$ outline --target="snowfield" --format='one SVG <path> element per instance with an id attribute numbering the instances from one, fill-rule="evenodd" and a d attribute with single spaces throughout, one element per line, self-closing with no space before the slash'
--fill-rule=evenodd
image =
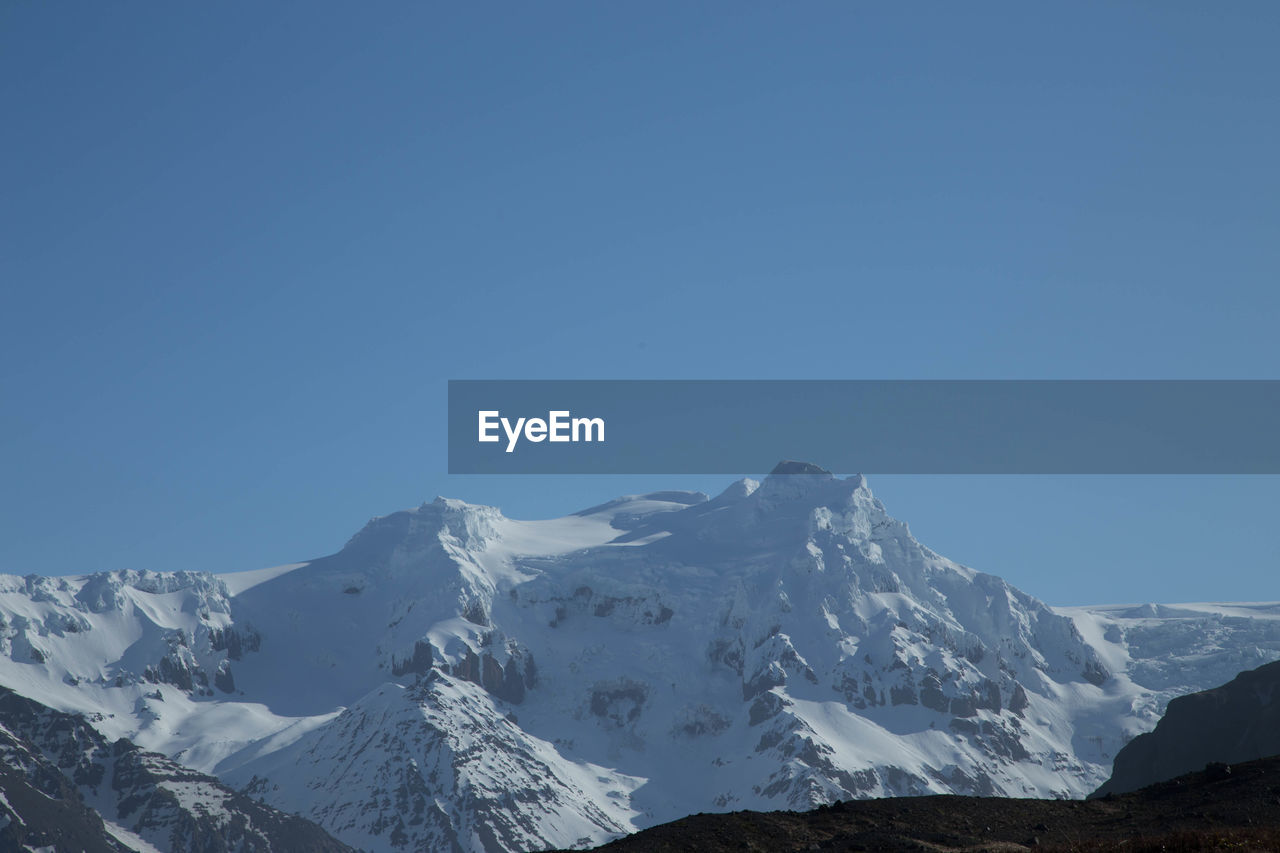
<path id="1" fill-rule="evenodd" d="M 0 576 L 0 684 L 56 709 L 81 713 L 108 739 L 126 737 L 286 811 L 301 813 L 350 845 L 374 851 L 423 849 L 498 850 L 584 846 L 696 811 L 805 808 L 836 799 L 930 793 L 1081 797 L 1107 779 L 1113 754 L 1132 736 L 1152 728 L 1170 697 L 1224 683 L 1238 672 L 1280 658 L 1280 604 L 1183 604 L 1051 608 L 998 578 L 957 565 L 923 546 L 874 498 L 863 478 L 777 474 L 760 483 L 744 479 L 716 497 L 677 491 L 625 497 L 559 520 L 508 520 L 497 509 L 442 499 L 371 521 L 338 554 L 316 560 L 240 574 L 117 572 L 63 578 Z M 208 791 L 172 789 L 194 805 Z"/>

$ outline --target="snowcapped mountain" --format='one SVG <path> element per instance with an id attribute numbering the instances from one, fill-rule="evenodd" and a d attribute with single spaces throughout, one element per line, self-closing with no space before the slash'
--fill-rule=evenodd
<path id="1" fill-rule="evenodd" d="M 0 684 L 62 710 L 82 712 L 108 738 L 125 737 L 316 822 L 347 844 L 371 850 L 509 850 L 581 846 L 700 810 L 804 808 L 836 799 L 935 792 L 1082 797 L 1108 778 L 1112 756 L 1131 737 L 1154 726 L 1170 697 L 1222 683 L 1239 671 L 1280 658 L 1280 604 L 1053 609 L 995 577 L 957 565 L 921 545 L 880 503 L 860 476 L 842 480 L 811 466 L 787 462 L 761 483 L 743 479 L 716 497 L 674 491 L 627 497 L 561 519 L 518 522 L 490 508 L 442 499 L 371 521 L 338 554 L 304 563 L 239 574 L 117 572 L 68 578 L 0 577 Z"/>

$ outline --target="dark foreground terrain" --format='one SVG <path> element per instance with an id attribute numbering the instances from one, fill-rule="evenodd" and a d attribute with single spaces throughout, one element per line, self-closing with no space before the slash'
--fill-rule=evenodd
<path id="1" fill-rule="evenodd" d="M 700 814 L 649 829 L 598 848 L 609 853 L 654 853 L 661 851 L 945 851 L 1013 851 L 1029 849 L 1049 851 L 1280 851 L 1280 756 L 1234 765 L 1212 765 L 1204 770 L 1134 792 L 1085 801 L 1041 800 L 940 796 L 843 802 L 809 812 Z"/>

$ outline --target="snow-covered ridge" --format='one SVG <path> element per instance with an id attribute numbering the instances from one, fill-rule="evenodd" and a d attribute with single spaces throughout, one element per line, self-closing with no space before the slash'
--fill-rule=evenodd
<path id="1" fill-rule="evenodd" d="M 1221 683 L 1241 669 L 1280 657 L 1280 605 L 1204 605 L 1053 609 L 996 577 L 954 564 L 916 541 L 905 523 L 890 517 L 862 477 L 841 478 L 791 462 L 760 483 L 742 480 L 715 497 L 678 490 L 626 497 L 557 520 L 508 520 L 498 509 L 442 499 L 371 521 L 333 556 L 243 575 L 113 573 L 74 578 L 0 577 L 0 683 L 59 708 L 84 712 L 110 737 L 126 736 L 320 822 L 341 840 L 373 851 L 447 845 L 470 850 L 585 844 L 697 810 L 803 808 L 837 798 L 935 792 L 1081 797 L 1106 779 L 1113 753 L 1133 734 L 1150 728 L 1172 695 Z"/>

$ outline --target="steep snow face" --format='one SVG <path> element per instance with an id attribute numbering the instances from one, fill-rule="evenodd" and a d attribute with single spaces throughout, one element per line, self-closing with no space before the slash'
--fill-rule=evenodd
<path id="1" fill-rule="evenodd" d="M 625 497 L 559 520 L 507 520 L 498 510 L 442 499 L 372 521 L 332 557 L 261 572 L 222 576 L 125 573 L 66 579 L 8 578 L 0 585 L 0 682 L 64 709 L 97 712 L 95 725 L 245 786 L 278 807 L 300 811 L 348 843 L 371 850 L 431 849 L 494 850 L 581 845 L 698 810 L 802 808 L 839 798 L 942 792 L 1082 797 L 1108 776 L 1112 756 L 1129 736 L 1150 728 L 1175 692 L 1214 686 L 1229 667 L 1280 658 L 1280 610 L 1273 607 L 1054 610 L 997 578 L 959 566 L 924 547 L 882 507 L 861 477 L 842 479 L 794 463 L 759 483 L 744 479 L 715 498 L 684 491 Z"/>
<path id="2" fill-rule="evenodd" d="M 691 808 L 803 808 L 836 798 L 939 791 L 1082 794 L 1098 773 L 1092 756 L 1077 756 L 1070 722 L 1027 719 L 1036 704 L 1058 704 L 1061 694 L 1097 689 L 1109 673 L 1072 622 L 996 578 L 959 567 L 918 544 L 903 524 L 889 517 L 861 479 L 776 474 L 754 489 L 743 483 L 710 502 L 614 518 L 621 535 L 609 543 L 548 560 L 516 557 L 511 564 L 530 576 L 495 603 L 493 618 L 510 636 L 533 637 L 541 686 L 519 712 L 523 727 L 546 738 L 571 738 L 574 750 L 652 780 L 631 799 L 652 820 L 668 819 Z M 672 765 L 702 770 L 671 773 Z"/>
<path id="3" fill-rule="evenodd" d="M 512 713 L 505 716 L 482 687 L 435 670 L 408 687 L 388 683 L 363 698 L 326 727 L 255 764 L 246 790 L 327 825 L 359 847 L 370 849 L 393 847 L 414 850 L 518 850 L 595 845 L 629 830 L 636 813 L 626 804 L 638 781 L 602 767 L 566 762 L 553 745 L 524 733 Z"/>

